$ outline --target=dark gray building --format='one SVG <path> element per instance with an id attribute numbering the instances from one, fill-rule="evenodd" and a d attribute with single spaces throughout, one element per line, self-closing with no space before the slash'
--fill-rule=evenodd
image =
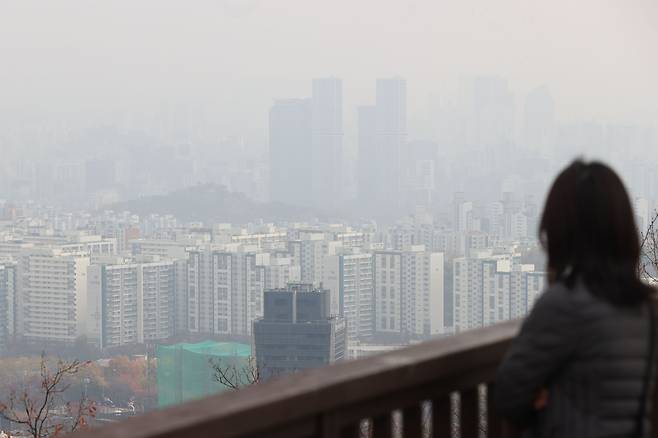
<path id="1" fill-rule="evenodd" d="M 335 78 L 322 78 L 320 79 L 313 79 L 311 104 L 312 112 L 312 176 L 311 183 L 313 204 L 320 207 L 333 208 L 340 204 L 342 197 L 342 176 L 343 164 L 342 160 L 343 144 L 342 80 Z"/>
<path id="2" fill-rule="evenodd" d="M 283 99 L 276 100 L 269 113 L 269 147 L 270 169 L 270 200 L 295 205 L 312 205 L 313 198 L 311 181 L 313 177 L 312 158 L 312 118 L 311 103 L 310 99 Z M 300 180 L 306 182 L 300 184 Z"/>
<path id="3" fill-rule="evenodd" d="M 282 374 L 290 373 L 306 369 L 320 367 L 344 358 L 346 353 L 346 326 L 343 318 L 330 316 L 330 295 L 328 290 L 316 289 L 310 284 L 289 284 L 287 288 L 264 291 L 264 317 L 254 322 L 254 335 L 256 358 L 260 374 L 263 379 Z"/>
<path id="4" fill-rule="evenodd" d="M 363 106 L 358 109 L 358 145 L 359 149 L 358 174 L 358 197 L 361 204 L 376 214 L 387 214 L 401 204 L 402 170 L 409 157 L 407 141 L 406 81 L 401 78 L 376 79 L 376 104 L 372 106 Z"/>

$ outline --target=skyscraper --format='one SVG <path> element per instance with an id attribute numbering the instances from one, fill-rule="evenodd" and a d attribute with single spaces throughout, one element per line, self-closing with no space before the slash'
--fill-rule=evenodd
<path id="1" fill-rule="evenodd" d="M 270 168 L 270 200 L 295 205 L 309 205 L 313 202 L 312 167 L 311 103 L 310 99 L 286 99 L 276 101 L 270 110 L 269 117 L 269 146 Z"/>
<path id="2" fill-rule="evenodd" d="M 377 149 L 376 134 L 376 106 L 362 106 L 357 109 L 358 123 L 358 164 L 357 168 L 358 198 L 361 203 L 367 202 L 371 204 L 378 192 L 378 183 L 382 178 L 382 166 L 380 162 L 383 158 Z"/>
<path id="3" fill-rule="evenodd" d="M 320 367 L 344 358 L 346 353 L 346 330 L 343 318 L 330 316 L 329 311 L 330 306 L 329 291 L 315 288 L 310 284 L 291 284 L 285 289 L 266 290 L 264 297 L 264 317 L 254 323 L 254 338 L 258 370 L 264 379 L 277 375 L 290 373 L 300 370 Z"/>
<path id="4" fill-rule="evenodd" d="M 313 79 L 311 104 L 312 110 L 312 176 L 311 185 L 314 204 L 323 207 L 333 207 L 339 204 L 342 198 L 342 178 L 343 126 L 342 91 L 342 80 L 335 78 Z"/>
<path id="5" fill-rule="evenodd" d="M 377 211 L 386 211 L 400 204 L 402 179 L 401 170 L 405 165 L 404 161 L 408 156 L 406 149 L 407 133 L 406 80 L 399 78 L 389 78 L 387 79 L 378 79 L 376 83 L 376 102 L 374 107 L 361 107 L 358 114 L 359 142 L 359 198 Z"/>
<path id="6" fill-rule="evenodd" d="M 545 85 L 529 92 L 525 99 L 523 121 L 523 136 L 524 148 L 544 154 L 552 154 L 556 133 L 555 105 L 549 90 Z"/>

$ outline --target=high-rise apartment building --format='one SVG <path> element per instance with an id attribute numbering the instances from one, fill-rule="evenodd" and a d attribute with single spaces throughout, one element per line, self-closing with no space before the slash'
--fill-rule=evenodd
<path id="1" fill-rule="evenodd" d="M 261 376 L 265 379 L 274 376 L 291 373 L 301 370 L 320 367 L 345 358 L 346 352 L 346 329 L 344 319 L 330 315 L 330 306 L 329 291 L 315 288 L 309 284 L 291 284 L 285 289 L 270 290 L 265 292 L 264 317 L 254 323 L 254 337 L 257 365 Z"/>
<path id="2" fill-rule="evenodd" d="M 374 253 L 374 270 L 375 326 L 377 334 L 400 338 L 420 338 L 444 333 L 444 309 L 443 254 L 426 251 L 423 245 L 417 245 L 402 251 L 378 251 Z"/>
<path id="3" fill-rule="evenodd" d="M 515 257 L 509 254 L 501 255 L 493 255 L 488 252 L 471 257 L 456 258 L 453 262 L 453 320 L 455 333 L 465 330 L 482 327 L 513 318 L 524 316 L 530 309 L 544 287 L 545 281 L 545 272 L 534 272 L 534 265 L 525 265 L 519 264 Z"/>
<path id="4" fill-rule="evenodd" d="M 175 263 L 171 261 L 156 261 L 140 263 L 117 261 L 118 262 L 89 266 L 88 271 L 88 310 L 90 321 L 88 332 L 90 340 L 101 348 L 108 348 L 126 345 L 147 343 L 167 339 L 175 335 L 175 302 L 176 272 Z"/>
<path id="5" fill-rule="evenodd" d="M 311 284 L 318 286 L 322 280 L 323 258 L 327 251 L 328 242 L 324 239 L 324 235 L 320 233 L 314 233 L 303 236 L 301 240 L 291 240 L 288 244 L 288 251 L 292 258 L 293 263 L 300 267 L 301 282 Z"/>
<path id="6" fill-rule="evenodd" d="M 294 205 L 305 205 L 312 204 L 313 200 L 312 184 L 313 178 L 312 153 L 312 105 L 310 99 L 286 99 L 276 101 L 270 110 L 269 117 L 269 147 L 270 169 L 270 197 L 272 201 L 281 202 Z"/>
<path id="7" fill-rule="evenodd" d="M 262 298 L 264 282 L 263 270 L 258 265 L 257 254 L 245 252 L 230 252 L 209 250 L 190 251 L 188 262 L 187 292 L 188 312 L 188 330 L 193 333 L 245 335 L 250 335 L 253 321 L 262 315 Z"/>
<path id="8" fill-rule="evenodd" d="M 0 357 L 5 353 L 9 343 L 13 337 L 15 333 L 16 289 L 15 279 L 16 273 L 16 267 L 14 263 L 0 263 Z"/>
<path id="9" fill-rule="evenodd" d="M 312 134 L 312 171 L 311 186 L 313 203 L 320 207 L 331 208 L 339 204 L 342 198 L 342 176 L 343 164 L 342 160 L 343 148 L 343 117 L 342 80 L 335 78 L 313 79 L 311 104 L 312 120 L 311 124 Z"/>
<path id="10" fill-rule="evenodd" d="M 68 253 L 57 247 L 36 247 L 24 249 L 19 256 L 17 281 L 18 287 L 18 333 L 28 342 L 44 342 L 72 344 L 80 336 L 87 332 L 87 269 L 91 260 L 87 253 Z"/>
<path id="11" fill-rule="evenodd" d="M 374 329 L 374 319 L 375 315 L 373 290 L 373 259 L 371 253 L 355 253 L 357 254 L 325 255 L 324 262 L 322 287 L 330 291 L 330 307 L 332 315 L 339 315 L 344 318 L 347 325 L 347 334 L 350 345 L 359 341 L 369 341 L 373 337 Z"/>
<path id="12" fill-rule="evenodd" d="M 266 254 L 259 254 L 257 262 L 259 268 L 262 272 L 264 290 L 285 288 L 290 283 L 299 283 L 301 280 L 301 270 L 299 265 L 293 264 L 293 260 L 291 256 L 287 254 L 278 253 Z"/>

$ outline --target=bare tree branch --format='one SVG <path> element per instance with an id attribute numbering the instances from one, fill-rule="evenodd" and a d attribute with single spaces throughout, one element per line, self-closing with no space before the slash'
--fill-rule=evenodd
<path id="1" fill-rule="evenodd" d="M 0 416 L 11 422 L 21 426 L 34 438 L 55 438 L 60 435 L 77 430 L 87 425 L 87 418 L 95 416 L 95 406 L 83 394 L 73 410 L 72 404 L 64 401 L 64 393 L 71 387 L 67 380 L 79 372 L 86 364 L 76 360 L 70 361 L 58 360 L 53 369 L 49 368 L 47 358 L 42 354 L 38 377 L 38 388 L 31 391 L 29 382 L 24 383 L 25 388 L 18 397 L 17 391 L 12 391 L 6 403 L 0 403 Z M 55 417 L 57 407 L 65 407 L 68 418 L 59 420 Z"/>
<path id="2" fill-rule="evenodd" d="M 238 365 L 234 361 L 230 361 L 219 359 L 210 359 L 209 362 L 211 367 L 213 368 L 215 380 L 230 389 L 234 389 L 259 383 L 261 379 L 260 373 L 255 359 L 252 355 L 247 359 L 247 363 Z"/>

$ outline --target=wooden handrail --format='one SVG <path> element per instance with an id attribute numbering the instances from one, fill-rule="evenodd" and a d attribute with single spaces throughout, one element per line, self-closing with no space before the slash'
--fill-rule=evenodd
<path id="1" fill-rule="evenodd" d="M 153 412 L 94 430 L 76 433 L 81 438 L 176 438 L 181 436 L 208 437 L 287 436 L 351 436 L 363 418 L 380 419 L 373 423 L 379 428 L 394 409 L 401 409 L 415 417 L 420 416 L 420 402 L 434 401 L 435 411 L 445 404 L 451 393 L 468 390 L 473 395 L 479 385 L 491 381 L 497 366 L 519 326 L 519 321 L 511 321 L 482 329 L 474 330 L 375 356 L 353 361 L 339 363 L 322 368 L 283 377 L 232 392 L 226 392 L 208 398 Z M 405 430 L 417 430 L 408 421 Z M 471 419 L 475 414 L 469 411 L 463 414 Z M 472 404 L 472 395 L 465 398 Z"/>

